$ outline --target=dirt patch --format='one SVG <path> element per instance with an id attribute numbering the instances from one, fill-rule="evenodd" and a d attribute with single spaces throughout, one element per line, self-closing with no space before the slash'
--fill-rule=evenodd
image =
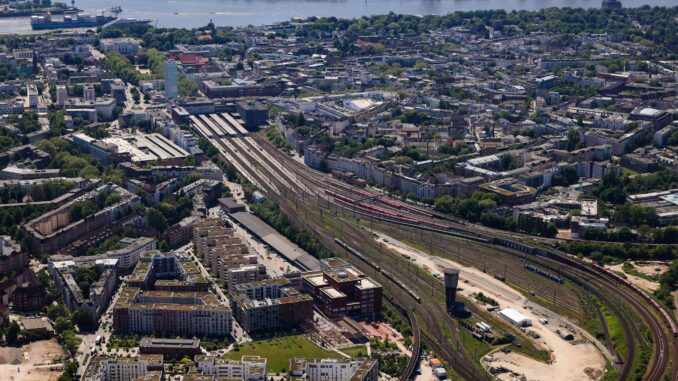
<path id="1" fill-rule="evenodd" d="M 0 379 L 11 381 L 56 381 L 62 371 L 63 366 L 62 361 L 64 354 L 62 349 L 55 340 L 44 340 L 29 344 L 20 348 L 0 348 Z"/>
<path id="2" fill-rule="evenodd" d="M 503 367 L 510 370 L 508 373 L 503 373 L 497 376 L 498 380 L 511 381 L 518 379 L 525 379 L 533 381 L 548 381 L 555 380 L 568 381 L 599 380 L 603 373 L 602 367 L 591 368 L 587 359 L 587 355 L 591 356 L 595 359 L 597 357 L 601 357 L 592 345 L 587 345 L 580 348 L 579 356 L 575 356 L 575 358 L 564 358 L 564 356 L 556 356 L 556 359 L 549 363 L 543 363 L 521 355 L 514 352 L 506 354 L 501 352 L 497 352 L 493 354 L 494 361 L 489 365 L 496 367 Z"/>
<path id="3" fill-rule="evenodd" d="M 625 275 L 628 281 L 641 288 L 645 290 L 652 291 L 656 291 L 659 287 L 659 283 L 630 274 L 623 271 L 623 264 L 618 264 L 616 265 L 608 266 L 609 269 L 616 271 Z M 634 265 L 635 269 L 640 272 L 646 273 L 645 271 L 641 271 L 643 268 L 647 270 L 649 266 Z M 650 268 L 654 269 L 655 265 Z"/>
<path id="4" fill-rule="evenodd" d="M 23 361 L 23 354 L 20 348 L 5 347 L 7 348 L 0 348 L 0 365 L 4 365 L 8 364 L 13 365 L 20 365 Z"/>
<path id="5" fill-rule="evenodd" d="M 444 267 L 453 266 L 460 269 L 460 286 L 457 291 L 470 300 L 474 300 L 473 294 L 479 292 L 496 300 L 504 308 L 509 307 L 517 310 L 531 318 L 534 324 L 529 330 L 538 333 L 540 338 L 531 340 L 538 346 L 551 352 L 554 359 L 546 364 L 514 352 L 507 354 L 494 352 L 495 362 L 483 364 L 488 367 L 503 366 L 510 372 L 502 374 L 499 379 L 510 380 L 512 376 L 524 374 L 529 380 L 562 381 L 586 380 L 589 374 L 602 374 L 606 364 L 605 357 L 593 343 L 594 338 L 565 318 L 528 300 L 521 294 L 502 282 L 476 268 L 463 266 L 453 261 L 434 256 L 411 247 L 384 234 L 378 234 L 377 240 L 388 248 L 410 257 L 411 264 L 441 277 Z M 574 334 L 579 339 L 587 339 L 577 345 L 562 340 L 556 330 L 565 329 Z M 539 321 L 544 318 L 550 322 L 545 325 Z"/>
<path id="6" fill-rule="evenodd" d="M 637 263 L 632 263 L 637 271 L 649 276 L 658 276 L 669 270 L 669 264 L 658 262 L 656 263 L 645 263 L 641 264 Z"/>

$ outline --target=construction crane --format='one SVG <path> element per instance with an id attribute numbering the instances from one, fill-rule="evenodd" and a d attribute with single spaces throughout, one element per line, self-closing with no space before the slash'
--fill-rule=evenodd
<path id="1" fill-rule="evenodd" d="M 122 12 L 122 8 L 119 6 L 115 6 L 110 9 L 111 14 L 112 13 L 117 18 L 120 13 Z"/>

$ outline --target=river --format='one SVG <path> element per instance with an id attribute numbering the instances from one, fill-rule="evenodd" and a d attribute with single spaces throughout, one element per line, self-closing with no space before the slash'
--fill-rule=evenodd
<path id="1" fill-rule="evenodd" d="M 345 18 L 354 18 L 366 15 L 384 14 L 390 12 L 419 15 L 442 14 L 459 11 L 499 9 L 514 10 L 534 10 L 550 7 L 581 7 L 588 8 L 600 6 L 600 0 L 403 0 L 169 0 L 77 0 L 76 6 L 88 12 L 93 13 L 109 9 L 114 6 L 121 6 L 123 10 L 119 17 L 152 19 L 154 23 L 161 27 L 183 27 L 188 28 L 206 25 L 211 19 L 218 26 L 228 25 L 232 26 L 259 25 L 288 20 L 294 17 L 323 16 L 333 16 Z M 30 32 L 29 18 L 16 18 L 14 19 L 0 19 L 0 34 Z M 676 6 L 676 0 L 622 0 L 625 7 L 636 7 L 646 4 L 654 6 Z"/>

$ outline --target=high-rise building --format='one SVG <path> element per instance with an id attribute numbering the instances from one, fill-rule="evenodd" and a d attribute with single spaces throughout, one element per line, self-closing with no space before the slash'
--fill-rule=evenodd
<path id="1" fill-rule="evenodd" d="M 67 88 L 65 85 L 57 85 L 56 88 L 56 102 L 58 106 L 64 106 L 66 103 L 68 99 L 68 95 Z"/>
<path id="2" fill-rule="evenodd" d="M 166 60 L 164 66 L 165 93 L 166 98 L 169 100 L 178 97 L 178 82 L 177 63 L 172 60 Z"/>
<path id="3" fill-rule="evenodd" d="M 39 97 L 37 85 L 32 83 L 27 86 L 27 90 L 28 106 L 30 108 L 37 108 L 38 106 L 38 95 Z"/>

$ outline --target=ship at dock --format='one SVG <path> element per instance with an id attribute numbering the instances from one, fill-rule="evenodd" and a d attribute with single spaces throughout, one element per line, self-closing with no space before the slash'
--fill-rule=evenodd
<path id="1" fill-rule="evenodd" d="M 121 7 L 117 6 L 110 9 L 107 16 L 104 11 L 99 15 L 92 15 L 80 12 L 75 5 L 75 0 L 71 0 L 71 7 L 61 15 L 56 16 L 52 13 L 48 12 L 31 16 L 31 26 L 33 30 L 65 29 L 70 28 L 86 28 L 102 26 L 107 24 L 117 19 L 118 14 L 122 12 Z"/>
<path id="2" fill-rule="evenodd" d="M 81 28 L 96 27 L 104 25 L 116 19 L 117 17 L 103 14 L 99 15 L 93 15 L 75 12 L 73 13 L 65 13 L 62 15 L 56 16 L 49 13 L 38 15 L 33 15 L 31 18 L 31 26 L 33 30 L 63 29 L 68 28 Z"/>

